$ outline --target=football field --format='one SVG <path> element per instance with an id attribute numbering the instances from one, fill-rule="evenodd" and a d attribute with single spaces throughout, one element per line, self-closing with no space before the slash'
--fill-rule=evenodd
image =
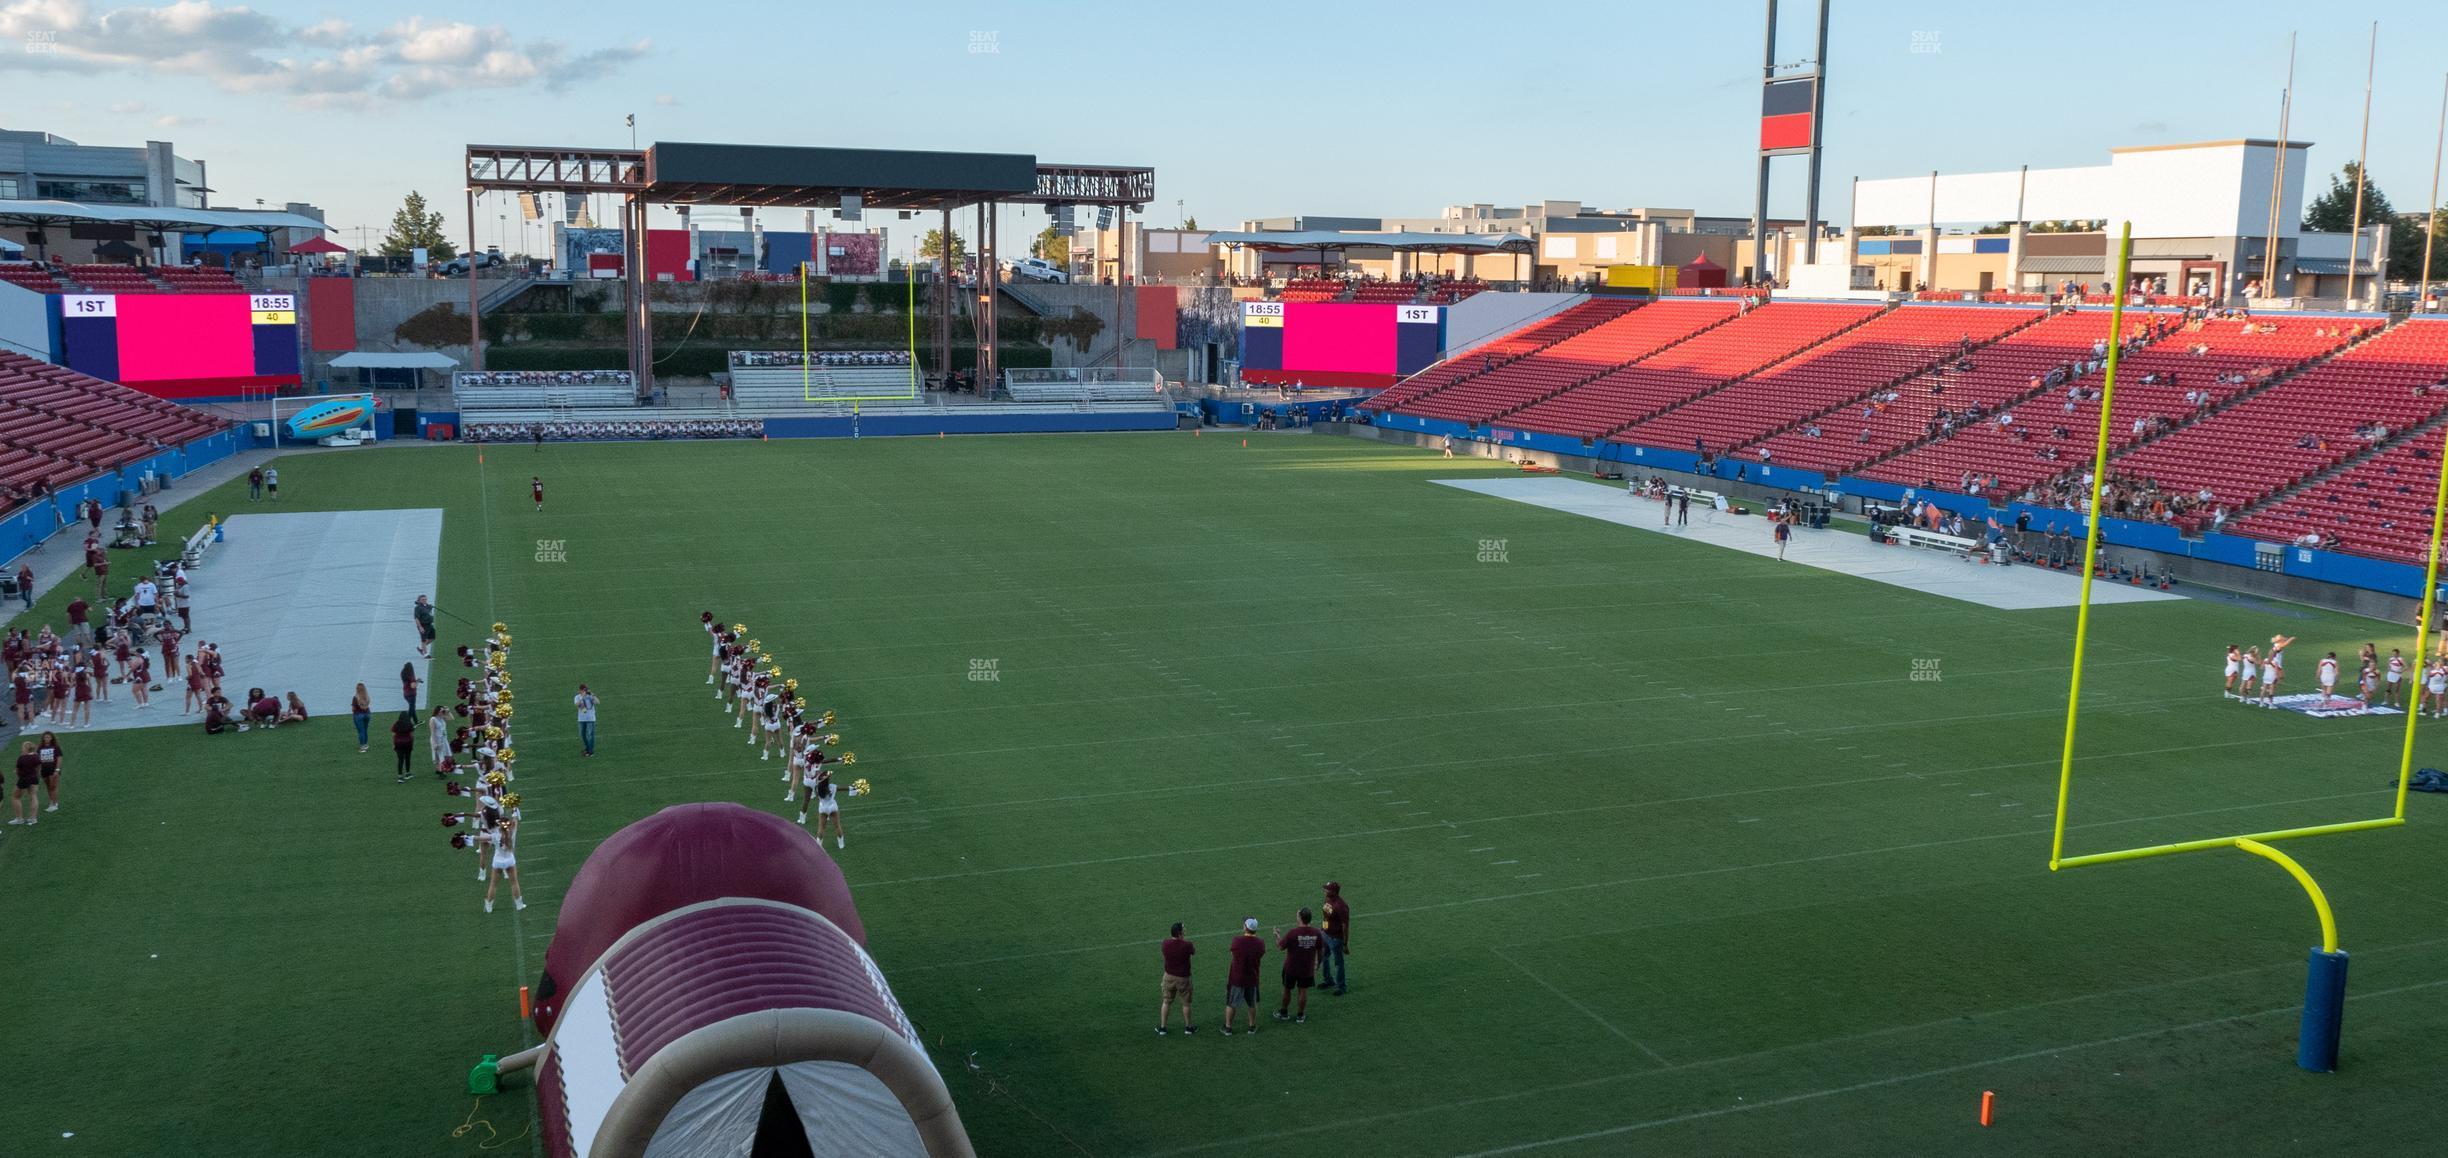
<path id="1" fill-rule="evenodd" d="M 526 912 L 482 913 L 472 854 L 451 851 L 433 776 L 396 786 L 383 739 L 361 756 L 339 702 L 304 728 L 206 738 L 196 726 L 68 735 L 63 810 L 0 836 L 12 1097 L 0 1105 L 0 1153 L 467 1155 L 534 1151 L 527 1079 L 480 1101 L 463 1091 L 473 1061 L 530 1044 L 515 992 L 536 979 L 562 890 L 604 836 L 668 804 L 721 799 L 782 812 L 782 784 L 710 696 L 701 609 L 744 624 L 835 723 L 875 791 L 844 806 L 857 845 L 838 852 L 871 942 L 985 1155 L 2288 1154 L 2328 1141 L 2366 1153 L 2421 1153 L 2448 1123 L 2428 1092 L 2448 1027 L 2442 799 L 2415 794 L 2406 827 L 2287 844 L 2330 894 L 2354 968 L 2341 1071 L 2316 1077 L 2293 1066 L 2312 906 L 2277 867 L 2232 850 L 2048 873 L 2073 610 L 2002 611 L 1810 567 L 1811 531 L 1787 563 L 1435 484 L 1513 470 L 1330 436 L 1182 434 L 699 444 L 384 449 L 283 458 L 283 510 L 442 508 L 439 606 L 513 631 Z M 2323 651 L 2414 646 L 2411 629 L 2275 603 L 2189 599 L 2094 609 L 2068 854 L 2387 815 L 2403 717 L 2324 719 L 2222 703 L 2214 685 L 2225 646 L 2293 634 L 2293 691 Z M 1355 906 L 1349 991 L 1255 1037 L 1218 1035 L 1227 934 L 1249 915 L 1281 928 L 1333 878 Z M 1154 1036 L 1159 939 L 1180 920 L 1197 943 L 1196 1036 Z M 598 757 L 582 762 L 567 700 L 581 680 L 603 697 Z M 249 504 L 236 482 L 176 508 L 163 537 Z M 396 655 L 363 677 L 384 706 L 415 637 L 400 606 Z M 2448 745 L 2426 720 L 2415 765 L 2448 765 Z M 230 683 L 280 688 L 280 671 L 232 670 Z M 60 622 L 61 590 L 17 623 Z M 1997 1092 L 1996 1125 L 1975 1122 L 1982 1091 Z M 445 615 L 445 649 L 479 632 Z"/>

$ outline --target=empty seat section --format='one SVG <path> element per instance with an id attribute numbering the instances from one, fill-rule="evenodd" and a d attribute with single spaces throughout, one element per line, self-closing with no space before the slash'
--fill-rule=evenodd
<path id="1" fill-rule="evenodd" d="M 1407 413 L 1472 423 L 1483 422 L 1546 398 L 1604 372 L 1648 356 L 1733 317 L 1732 305 L 1697 307 L 1664 301 L 1630 312 L 1404 407 Z"/>
<path id="2" fill-rule="evenodd" d="M 1787 362 L 1627 429 L 1621 440 L 1677 449 L 1698 442 L 1717 450 L 1745 445 L 1945 360 L 1966 355 L 2006 332 L 2041 318 L 2041 311 L 1906 305 L 1841 334 Z"/>
<path id="3" fill-rule="evenodd" d="M 1458 354 L 1392 386 L 1372 397 L 1365 405 L 1370 409 L 1395 410 L 1415 399 L 1503 365 L 1636 309 L 1640 302 L 1616 299 L 1596 299 L 1579 303 L 1487 343 Z"/>
<path id="4" fill-rule="evenodd" d="M 1613 370 L 1512 416 L 1506 424 L 1526 429 L 1589 438 L 1608 434 L 1794 354 L 1878 314 L 1878 306 L 1799 302 L 1762 304 L 1654 355 Z M 1662 300 L 1651 310 L 1706 310 L 1721 315 L 1738 307 L 1740 302 L 1713 298 Z"/>

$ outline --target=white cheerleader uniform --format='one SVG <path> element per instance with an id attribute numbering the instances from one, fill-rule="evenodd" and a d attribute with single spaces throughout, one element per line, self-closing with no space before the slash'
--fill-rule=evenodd
<path id="1" fill-rule="evenodd" d="M 508 836 L 508 830 L 498 830 L 493 837 L 494 849 L 491 862 L 492 869 L 498 872 L 515 868 L 516 862 L 512 841 Z"/>
<path id="2" fill-rule="evenodd" d="M 2237 676 L 2241 664 L 2238 654 L 2231 652 L 2225 661 L 2224 668 L 2224 676 L 2231 680 Z"/>
<path id="3" fill-rule="evenodd" d="M 810 781 L 815 786 L 817 798 L 817 812 L 821 815 L 835 815 L 839 813 L 838 787 L 828 779 L 820 783 Z"/>
<path id="4" fill-rule="evenodd" d="M 2338 663 L 2334 660 L 2325 658 L 2318 664 L 2318 679 L 2325 694 L 2335 686 L 2338 675 Z"/>
<path id="5" fill-rule="evenodd" d="M 2431 671 L 2427 686 L 2429 691 L 2434 695 L 2440 695 L 2448 692 L 2448 668 L 2444 668 L 2435 666 Z"/>

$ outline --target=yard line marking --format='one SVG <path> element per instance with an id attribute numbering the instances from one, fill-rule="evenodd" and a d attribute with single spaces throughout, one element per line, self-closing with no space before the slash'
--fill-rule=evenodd
<path id="1" fill-rule="evenodd" d="M 1529 879 L 1543 876 L 1543 873 L 1527 873 L 1517 875 L 1516 879 Z"/>
<path id="2" fill-rule="evenodd" d="M 1517 859 L 1510 859 L 1496 862 L 1493 862 L 1493 866 L 1503 866 L 1512 865 L 1520 863 Z"/>
<path id="3" fill-rule="evenodd" d="M 1777 861 L 1706 868 L 1590 882 L 1488 896 L 1426 903 L 1372 911 L 1374 917 L 1401 915 L 1493 903 L 1499 903 L 1633 885 L 1805 865 L 2009 839 L 2026 839 L 2047 833 L 2048 829 L 2024 829 L 1866 849 L 1856 849 Z M 1143 938 L 1124 942 L 1028 952 L 962 960 L 895 966 L 900 972 L 923 972 L 1151 946 L 1160 940 Z M 2373 795 L 2361 791 L 2287 800 L 2225 806 L 2174 813 L 2070 824 L 2068 830 L 2088 830 L 2241 811 L 2267 807 L 2275 808 Z M 1346 838 L 1340 835 L 1267 842 L 1273 844 Z M 1223 929 L 1212 936 L 1229 937 L 1236 931 Z M 1403 830 L 1442 827 L 1432 824 L 1411 826 Z M 1468 851 L 1474 853 L 1494 850 L 1498 845 Z M 1169 852 L 1146 856 L 1177 855 Z"/>
<path id="4" fill-rule="evenodd" d="M 1762 818 L 1756 817 L 1750 817 L 1748 818 L 1742 818 L 1738 819 L 1737 823 L 1742 823 L 1746 824 L 1759 822 Z"/>
<path id="5" fill-rule="evenodd" d="M 1759 1050 L 1749 1053 L 1685 1063 L 1662 1070 L 1641 1070 L 1457 1101 L 1450 1101 L 1267 1133 L 1224 1139 L 1158 1152 L 1148 1158 L 1164 1158 L 1409 1118 L 1432 1111 L 1468 1108 L 1529 1097 L 1588 1089 L 1662 1073 L 1683 1073 L 1785 1052 L 1949 1024 L 1960 1018 Z M 2301 1010 L 2296 1005 L 2141 1031 L 2113 1038 L 2080 1042 L 1832 1090 L 1816 1091 L 1777 1100 L 1719 1108 L 1634 1125 L 1643 1128 L 1775 1106 L 1989 1066 L 2190 1030 Z M 2448 979 L 2370 993 L 2349 995 L 2348 1001 L 2448 985 Z M 1513 1150 L 1587 1140 L 1588 1136 L 1519 1144 Z M 1508 1151 L 1497 1150 L 1462 1157 L 1483 1158 Z"/>
<path id="6" fill-rule="evenodd" d="M 1396 790 L 1392 789 L 1384 789 L 1382 790 L 1372 790 L 1371 795 L 1390 795 Z"/>
<path id="7" fill-rule="evenodd" d="M 1645 1043 L 1635 1038 L 1582 1002 L 1548 981 L 1518 959 L 1499 948 L 1492 948 L 1490 952 L 1515 967 L 1532 981 L 1548 991 L 1616 1037 L 1634 1046 L 1663 1069 L 1672 1069 L 1672 1065 Z"/>
<path id="8" fill-rule="evenodd" d="M 1617 1136 L 1646 1129 L 1784 1106 L 1959 1073 L 2140 1040 L 2145 1038 L 2243 1022 L 2299 1010 L 2299 1005 L 2262 1010 L 2032 1050 L 1782 1097 L 1625 1124 L 1620 1126 L 1473 1152 L 1459 1158 L 1485 1158 Z M 2390 995 L 2448 985 L 2448 978 L 2351 996 L 2348 1000 Z"/>

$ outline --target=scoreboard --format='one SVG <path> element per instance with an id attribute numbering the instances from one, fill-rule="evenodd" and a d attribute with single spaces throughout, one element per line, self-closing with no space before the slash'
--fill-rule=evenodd
<path id="1" fill-rule="evenodd" d="M 292 294 L 173 294 L 65 295 L 58 297 L 61 361 L 72 369 L 164 397 L 181 398 L 232 396 L 263 388 L 298 384 L 300 371 L 296 300 Z"/>
<path id="2" fill-rule="evenodd" d="M 1433 364 L 1442 356 L 1445 339 L 1444 307 L 1380 303 L 1250 301 L 1242 302 L 1241 364 L 1244 381 L 1262 384 L 1300 383 L 1320 387 L 1381 388 Z"/>

